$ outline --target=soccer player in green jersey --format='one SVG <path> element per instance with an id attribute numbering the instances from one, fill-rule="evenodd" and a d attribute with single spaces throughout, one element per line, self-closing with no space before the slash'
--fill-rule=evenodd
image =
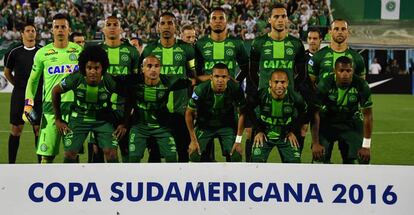
<path id="1" fill-rule="evenodd" d="M 160 74 L 161 66 L 160 60 L 154 55 L 149 55 L 143 60 L 142 75 L 139 76 L 136 84 L 128 91 L 132 94 L 129 96 L 130 100 L 127 104 L 132 104 L 135 116 L 132 121 L 132 125 L 129 138 L 129 158 L 130 162 L 140 162 L 144 154 L 148 139 L 151 138 L 155 140 L 160 150 L 161 155 L 164 157 L 166 162 L 177 162 L 176 145 L 169 126 L 176 123 L 168 111 L 168 103 L 170 92 L 176 90 L 186 88 L 192 86 L 192 81 L 186 78 L 181 78 L 173 79 L 164 74 Z M 128 108 L 125 112 L 131 113 Z"/>
<path id="2" fill-rule="evenodd" d="M 176 18 L 171 12 L 163 12 L 160 16 L 157 26 L 160 36 L 159 40 L 149 44 L 145 47 L 141 57 L 141 60 L 150 55 L 155 55 L 161 62 L 161 74 L 174 81 L 180 78 L 185 78 L 194 77 L 195 69 L 195 61 L 194 48 L 189 44 L 175 38 L 176 26 Z M 174 126 L 171 127 L 174 138 L 177 145 L 178 158 L 179 162 L 188 162 L 188 155 L 187 151 L 190 140 L 185 124 L 184 113 L 188 102 L 191 89 L 187 88 L 184 89 L 170 92 L 169 98 L 167 106 L 172 118 L 174 122 Z M 150 162 L 160 162 L 158 149 L 154 143 L 150 142 L 149 144 L 151 148 L 150 155 Z"/>
<path id="3" fill-rule="evenodd" d="M 244 122 L 246 107 L 246 103 L 243 91 L 237 83 L 230 79 L 229 69 L 225 63 L 217 63 L 213 68 L 213 72 L 211 76 L 211 80 L 202 83 L 196 87 L 188 105 L 186 113 L 186 123 L 191 138 L 191 142 L 189 148 L 190 160 L 194 162 L 209 161 L 205 156 L 203 160 L 201 155 L 205 155 L 206 148 L 208 143 L 215 138 L 219 138 L 223 148 L 225 155 L 229 154 L 232 162 L 242 162 L 242 152 L 241 143 L 244 127 Z M 235 109 L 238 109 L 239 114 L 237 126 L 236 127 Z M 235 137 L 235 132 L 237 127 L 237 137 Z M 196 120 L 196 125 L 194 129 L 194 120 Z"/>
<path id="4" fill-rule="evenodd" d="M 281 4 L 276 4 L 272 9 L 268 21 L 271 26 L 271 32 L 265 35 L 256 38 L 252 43 L 250 55 L 250 76 L 254 86 L 258 86 L 258 90 L 268 87 L 268 82 L 273 71 L 278 70 L 282 70 L 286 72 L 288 76 L 290 90 L 296 89 L 294 78 L 295 74 L 305 74 L 305 60 L 306 60 L 304 47 L 301 40 L 294 37 L 288 34 L 288 22 L 289 22 L 286 8 Z M 295 130 L 295 134 L 303 146 L 304 140 L 300 134 L 300 128 L 301 126 Z M 248 95 L 249 99 L 251 97 L 256 97 L 253 95 Z M 246 144 L 246 147 L 251 146 Z M 246 149 L 247 151 L 251 149 Z"/>
<path id="5" fill-rule="evenodd" d="M 288 34 L 288 30 L 287 26 L 288 22 L 287 10 L 283 5 L 277 4 L 272 8 L 270 17 L 268 21 L 271 26 L 271 32 L 265 35 L 256 38 L 252 43 L 250 58 L 251 61 L 250 74 L 254 83 L 259 89 L 267 88 L 271 73 L 275 70 L 282 70 L 287 72 L 289 81 L 289 87 L 293 89 L 294 87 L 294 73 L 301 73 L 305 68 L 305 57 L 304 46 L 300 40 Z"/>
<path id="6" fill-rule="evenodd" d="M 43 99 L 42 103 L 43 112 L 41 120 L 39 140 L 37 154 L 42 155 L 42 163 L 49 163 L 53 162 L 55 156 L 58 154 L 61 137 L 54 124 L 55 118 L 52 106 L 52 88 L 68 75 L 78 69 L 78 56 L 82 48 L 78 45 L 68 41 L 70 31 L 69 20 L 64 14 L 56 14 L 53 18 L 52 30 L 54 42 L 49 44 L 42 48 L 36 53 L 32 70 L 27 84 L 25 96 L 26 100 L 24 111 L 29 116 L 33 110 L 33 99 L 36 92 L 40 77 L 43 75 Z M 61 106 L 62 112 L 62 116 L 65 120 L 70 112 L 70 106 L 74 99 L 72 91 L 62 95 L 62 101 Z"/>
<path id="7" fill-rule="evenodd" d="M 335 63 L 335 73 L 327 76 L 318 82 L 317 92 L 318 104 L 320 108 L 320 128 L 319 133 L 320 143 L 315 142 L 312 146 L 313 157 L 315 161 L 320 161 L 326 163 L 330 163 L 330 154 L 326 154 L 326 150 L 333 145 L 334 141 L 341 141 L 345 144 L 339 146 L 344 164 L 353 164 L 358 159 L 359 163 L 366 164 L 370 161 L 370 147 L 373 122 L 371 93 L 367 82 L 359 77 L 354 75 L 353 62 L 351 59 L 345 56 L 340 56 Z"/>
<path id="8" fill-rule="evenodd" d="M 228 36 L 227 21 L 227 16 L 224 9 L 220 7 L 212 9 L 209 19 L 210 34 L 199 39 L 195 45 L 198 77 L 202 80 L 210 80 L 213 68 L 215 64 L 220 63 L 226 64 L 229 70 L 230 78 L 235 79 L 241 82 L 247 77 L 249 69 L 249 61 L 248 54 L 245 48 L 243 40 Z M 206 153 L 212 153 L 214 150 L 214 140 L 207 147 Z M 246 129 L 247 134 L 251 130 L 251 126 L 247 125 Z M 214 154 L 211 155 L 211 160 L 214 160 Z M 250 139 L 249 134 L 246 138 Z M 245 122 L 249 124 L 250 120 Z M 229 160 L 228 154 L 227 156 L 227 160 Z"/>
<path id="9" fill-rule="evenodd" d="M 364 61 L 362 56 L 357 52 L 349 47 L 348 42 L 349 32 L 348 27 L 348 21 L 341 19 L 336 19 L 331 23 L 330 30 L 331 38 L 330 45 L 323 48 L 316 52 L 308 62 L 308 71 L 309 75 L 314 87 L 316 87 L 318 83 L 322 78 L 334 73 L 334 67 L 336 59 L 342 56 L 345 56 L 353 60 L 354 74 L 358 76 L 363 79 L 365 79 L 366 70 Z M 333 145 L 325 149 L 326 156 L 330 158 L 333 147 Z M 342 146 L 344 143 L 340 140 L 338 144 Z"/>
<path id="10" fill-rule="evenodd" d="M 223 8 L 220 7 L 214 8 L 210 14 L 210 20 L 209 24 L 211 31 L 209 35 L 199 39 L 195 45 L 198 75 L 202 81 L 210 79 L 213 66 L 218 63 L 225 63 L 229 69 L 230 77 L 235 79 L 237 74 L 236 75 L 238 66 L 241 70 L 236 80 L 242 81 L 247 76 L 249 68 L 249 61 L 248 54 L 245 48 L 242 40 L 228 36 L 227 27 L 227 17 Z"/>
<path id="11" fill-rule="evenodd" d="M 354 74 L 360 77 L 360 78 L 365 79 L 366 72 L 365 65 L 363 58 L 359 53 L 349 47 L 348 42 L 349 32 L 348 27 L 348 21 L 341 19 L 335 19 L 331 24 L 329 32 L 332 36 L 329 46 L 324 47 L 314 54 L 308 63 L 308 72 L 311 79 L 316 86 L 320 80 L 325 77 L 329 75 L 334 73 L 334 63 L 340 56 L 345 56 L 352 59 L 354 68 Z"/>
<path id="12" fill-rule="evenodd" d="M 276 146 L 279 152 L 282 162 L 287 163 L 301 163 L 299 145 L 294 131 L 301 123 L 302 116 L 306 110 L 306 104 L 300 94 L 296 93 L 293 89 L 288 88 L 289 82 L 287 72 L 280 70 L 276 70 L 271 73 L 271 78 L 268 82 L 268 88 L 264 88 L 259 91 L 258 96 L 253 103 L 253 107 L 257 106 L 256 119 L 255 127 L 257 128 L 253 146 L 252 157 L 252 162 L 266 162 L 272 149 Z M 318 141 L 315 135 L 315 141 Z"/>
<path id="13" fill-rule="evenodd" d="M 105 37 L 104 43 L 101 45 L 108 54 L 110 65 L 108 69 L 108 73 L 113 76 L 115 81 L 126 88 L 130 85 L 130 81 L 138 74 L 139 66 L 139 54 L 136 48 L 128 43 L 121 40 L 121 21 L 115 16 L 110 16 L 106 18 L 103 30 Z M 112 106 L 119 121 L 121 121 L 124 117 L 123 113 L 124 113 L 125 98 L 115 93 L 111 97 Z M 123 162 L 128 162 L 128 135 L 125 135 L 125 137 L 119 140 L 119 145 Z"/>
<path id="14" fill-rule="evenodd" d="M 53 88 L 52 95 L 53 106 L 55 113 L 55 123 L 59 132 L 64 135 L 64 147 L 65 151 L 64 158 L 64 163 L 73 163 L 77 162 L 77 155 L 83 144 L 89 132 L 93 132 L 97 140 L 105 155 L 107 162 L 118 162 L 117 150 L 118 144 L 118 139 L 122 137 L 126 131 L 124 124 L 120 124 L 114 132 L 113 123 L 114 118 L 112 113 L 113 111 L 110 104 L 111 94 L 115 92 L 121 93 L 122 90 L 113 79 L 112 76 L 106 73 L 109 66 L 109 62 L 107 54 L 100 46 L 88 46 L 80 53 L 79 60 L 79 71 L 72 74 L 63 79 L 60 83 Z M 62 94 L 69 91 L 73 91 L 75 97 L 71 115 L 69 119 L 69 124 L 63 120 L 60 107 Z"/>

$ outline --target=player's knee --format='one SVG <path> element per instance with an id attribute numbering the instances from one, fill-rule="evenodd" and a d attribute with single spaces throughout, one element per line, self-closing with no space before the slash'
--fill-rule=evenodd
<path id="1" fill-rule="evenodd" d="M 106 160 L 109 163 L 114 163 L 118 162 L 117 150 L 115 149 L 104 149 L 104 152 Z"/>
<path id="2" fill-rule="evenodd" d="M 14 136 L 21 136 L 22 130 L 23 130 L 23 126 L 17 126 L 13 125 L 11 131 L 11 135 Z"/>
<path id="3" fill-rule="evenodd" d="M 65 151 L 64 155 L 65 161 L 66 164 L 66 159 L 67 159 L 69 160 L 67 161 L 72 160 L 76 161 L 77 157 L 77 153 L 73 151 Z"/>

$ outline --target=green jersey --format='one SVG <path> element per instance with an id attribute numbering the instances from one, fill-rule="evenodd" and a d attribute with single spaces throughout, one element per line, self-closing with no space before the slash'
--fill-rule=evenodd
<path id="1" fill-rule="evenodd" d="M 304 47 L 301 41 L 293 36 L 289 35 L 282 40 L 273 40 L 270 36 L 266 34 L 255 39 L 252 43 L 250 56 L 251 60 L 251 73 L 259 74 L 258 90 L 269 87 L 268 83 L 272 72 L 276 70 L 282 70 L 287 72 L 289 81 L 289 88 L 294 90 L 294 76 L 295 70 L 304 69 L 299 67 L 305 64 L 305 52 Z M 252 74 L 253 78 L 256 74 Z"/>
<path id="2" fill-rule="evenodd" d="M 92 86 L 88 85 L 84 76 L 79 71 L 68 76 L 61 81 L 60 86 L 64 92 L 70 91 L 74 91 L 74 101 L 71 116 L 80 119 L 84 121 L 90 121 L 103 120 L 107 119 L 111 112 L 110 103 L 111 94 L 117 91 L 117 86 L 116 82 L 112 79 L 111 75 L 107 74 L 107 73 L 103 75 L 101 80 L 97 86 Z"/>
<path id="3" fill-rule="evenodd" d="M 189 79 L 178 78 L 180 79 L 173 80 L 164 75 L 160 75 L 160 81 L 157 85 L 153 86 L 149 86 L 145 84 L 143 76 L 140 76 L 138 82 L 132 89 L 133 94 L 132 95 L 134 103 L 135 116 L 133 124 L 137 124 L 147 126 L 153 128 L 158 128 L 167 125 L 169 117 L 168 118 L 169 112 L 168 114 L 167 104 L 169 97 L 170 92 L 176 90 L 187 88 L 192 85 Z"/>
<path id="4" fill-rule="evenodd" d="M 235 78 L 237 74 L 236 72 L 238 67 L 243 68 L 243 66 L 248 67 L 249 63 L 248 55 L 242 40 L 235 38 L 231 37 L 227 37 L 224 41 L 216 42 L 209 37 L 211 36 L 205 36 L 197 41 L 195 47 L 197 63 L 197 71 L 203 74 L 212 74 L 212 69 L 215 64 L 220 63 L 225 63 L 228 67 L 230 76 Z"/>
<path id="5" fill-rule="evenodd" d="M 336 60 L 341 56 L 345 56 L 349 58 L 353 61 L 354 74 L 363 78 L 366 74 L 365 64 L 363 58 L 359 53 L 354 50 L 349 48 L 343 52 L 336 52 L 328 46 L 326 46 L 314 54 L 308 63 L 308 70 L 309 76 L 316 78 L 316 84 L 323 78 L 329 75 L 334 73 L 334 69 Z"/>
<path id="6" fill-rule="evenodd" d="M 34 99 L 37 89 L 40 77 L 43 75 L 43 104 L 42 102 L 43 113 L 48 114 L 54 114 L 52 104 L 52 90 L 55 85 L 61 82 L 61 80 L 78 69 L 78 56 L 83 48 L 75 43 L 70 42 L 66 48 L 55 48 L 52 42 L 51 43 L 38 50 L 34 58 L 34 61 L 32 69 L 27 85 L 25 99 Z M 68 102 L 72 102 L 74 98 L 72 91 L 67 93 L 63 94 L 61 99 L 62 103 Z"/>
<path id="7" fill-rule="evenodd" d="M 144 50 L 141 57 L 141 63 L 144 58 L 152 54 L 156 56 L 160 60 L 161 64 L 161 70 L 160 74 L 163 74 L 174 82 L 176 79 L 183 78 L 192 77 L 195 70 L 195 61 L 194 48 L 190 45 L 178 39 L 173 46 L 168 48 L 163 47 L 159 41 L 147 45 Z M 170 93 L 168 103 L 167 105 L 169 112 L 179 113 L 183 115 L 185 111 L 186 106 L 188 102 L 189 96 L 188 89 L 182 89 Z"/>
<path id="8" fill-rule="evenodd" d="M 127 43 L 121 43 L 121 45 L 117 47 L 110 47 L 105 44 L 101 44 L 101 47 L 108 53 L 109 65 L 110 63 L 107 73 L 113 76 L 115 81 L 121 86 L 127 87 L 129 84 L 134 74 L 137 75 L 140 67 L 139 60 L 139 54 L 135 47 Z M 111 97 L 111 101 L 113 105 L 112 109 L 122 110 L 125 102 L 125 98 L 115 93 Z"/>
<path id="9" fill-rule="evenodd" d="M 226 90 L 222 93 L 215 93 L 212 88 L 212 84 L 211 79 L 202 83 L 196 87 L 189 102 L 188 107 L 189 108 L 197 112 L 196 126 L 200 128 L 217 128 L 230 127 L 235 128 L 236 119 L 234 111 L 236 107 L 240 111 L 246 107 L 246 103 L 242 89 L 240 88 L 238 84 L 231 80 L 228 81 Z"/>
<path id="10" fill-rule="evenodd" d="M 299 116 L 306 112 L 307 106 L 303 99 L 301 95 L 293 90 L 288 90 L 284 98 L 280 100 L 274 99 L 271 94 L 270 88 L 264 88 L 259 91 L 257 100 L 254 102 L 256 107 L 257 105 L 256 112 L 257 124 L 258 130 L 264 132 L 267 136 L 267 138 L 276 140 L 277 139 L 283 138 L 297 126 L 300 124 L 299 120 L 303 116 Z"/>
<path id="11" fill-rule="evenodd" d="M 351 85 L 348 87 L 341 88 L 336 85 L 335 75 L 329 75 L 324 78 L 318 83 L 317 90 L 318 105 L 320 110 L 321 121 L 327 121 L 330 123 L 347 123 L 356 119 L 359 120 L 361 119 L 361 115 L 360 108 L 368 108 L 372 107 L 373 103 L 371 99 L 371 92 L 367 82 L 360 78 L 354 75 Z"/>

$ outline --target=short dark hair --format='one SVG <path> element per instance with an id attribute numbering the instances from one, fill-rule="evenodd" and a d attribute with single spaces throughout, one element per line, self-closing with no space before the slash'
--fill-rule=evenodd
<path id="1" fill-rule="evenodd" d="M 218 63 L 214 65 L 212 69 L 213 72 L 214 70 L 215 69 L 225 69 L 229 72 L 228 66 L 226 64 L 222 63 Z"/>
<path id="2" fill-rule="evenodd" d="M 210 15 L 215 11 L 220 11 L 224 13 L 225 15 L 226 13 L 226 12 L 224 8 L 220 7 L 216 7 L 214 8 L 210 11 Z"/>
<path id="3" fill-rule="evenodd" d="M 159 18 L 160 19 L 165 16 L 169 16 L 173 18 L 175 21 L 176 18 L 174 14 L 170 12 L 167 11 L 162 13 L 161 14 Z"/>
<path id="4" fill-rule="evenodd" d="M 106 52 L 101 46 L 97 45 L 89 45 L 91 46 L 86 46 L 82 52 L 80 54 L 78 60 L 79 69 L 81 74 L 85 76 L 86 74 L 86 65 L 88 61 L 99 62 L 102 66 L 102 74 L 106 73 L 109 66 L 109 61 L 108 56 Z"/>
<path id="5" fill-rule="evenodd" d="M 308 35 L 310 32 L 314 32 L 318 33 L 320 39 L 321 38 L 322 40 L 322 35 L 319 29 L 315 27 L 312 27 L 308 29 Z"/>
<path id="6" fill-rule="evenodd" d="M 69 37 L 69 41 L 73 42 L 75 37 L 85 37 L 83 33 L 77 32 L 73 32 Z"/>
<path id="7" fill-rule="evenodd" d="M 335 69 L 340 63 L 343 64 L 349 64 L 353 65 L 353 63 L 351 59 L 345 56 L 342 56 L 338 58 L 335 62 Z"/>
<path id="8" fill-rule="evenodd" d="M 284 4 L 280 3 L 275 3 L 277 4 L 274 4 L 270 11 L 273 11 L 275 9 L 279 9 L 279 8 L 287 10 Z"/>
<path id="9" fill-rule="evenodd" d="M 345 22 L 347 26 L 348 27 L 349 27 L 349 23 L 346 19 L 338 18 L 336 19 L 334 19 L 330 24 L 329 28 L 331 28 L 333 23 L 340 21 L 341 22 Z"/>
<path id="10" fill-rule="evenodd" d="M 29 26 L 33 27 L 35 30 L 36 32 L 37 30 L 37 29 L 35 25 L 33 24 L 35 23 L 30 22 L 26 22 L 23 26 L 21 30 L 20 28 L 21 32 L 24 32 L 25 28 Z"/>
<path id="11" fill-rule="evenodd" d="M 69 24 L 70 26 L 70 21 L 68 16 L 64 14 L 60 13 L 58 13 L 54 15 L 52 19 L 53 21 L 56 20 L 63 19 L 67 20 L 67 21 Z"/>

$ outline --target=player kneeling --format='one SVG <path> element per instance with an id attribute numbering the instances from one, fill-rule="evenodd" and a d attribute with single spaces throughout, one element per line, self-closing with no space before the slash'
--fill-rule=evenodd
<path id="1" fill-rule="evenodd" d="M 119 125 L 115 131 L 114 130 L 112 113 L 110 103 L 111 93 L 122 93 L 120 89 L 110 75 L 106 73 L 109 63 L 107 54 L 100 46 L 89 46 L 82 51 L 79 57 L 79 68 L 80 72 L 76 72 L 63 79 L 60 83 L 53 88 L 52 95 L 53 106 L 55 113 L 55 123 L 59 132 L 64 135 L 64 163 L 75 163 L 77 155 L 89 132 L 93 132 L 104 152 L 105 156 L 107 162 L 118 162 L 117 151 L 118 143 L 118 139 L 124 135 L 126 130 L 124 124 Z M 71 90 L 74 90 L 75 99 L 73 105 L 72 112 L 69 119 L 69 124 L 62 119 L 60 107 L 61 99 L 61 94 Z"/>

